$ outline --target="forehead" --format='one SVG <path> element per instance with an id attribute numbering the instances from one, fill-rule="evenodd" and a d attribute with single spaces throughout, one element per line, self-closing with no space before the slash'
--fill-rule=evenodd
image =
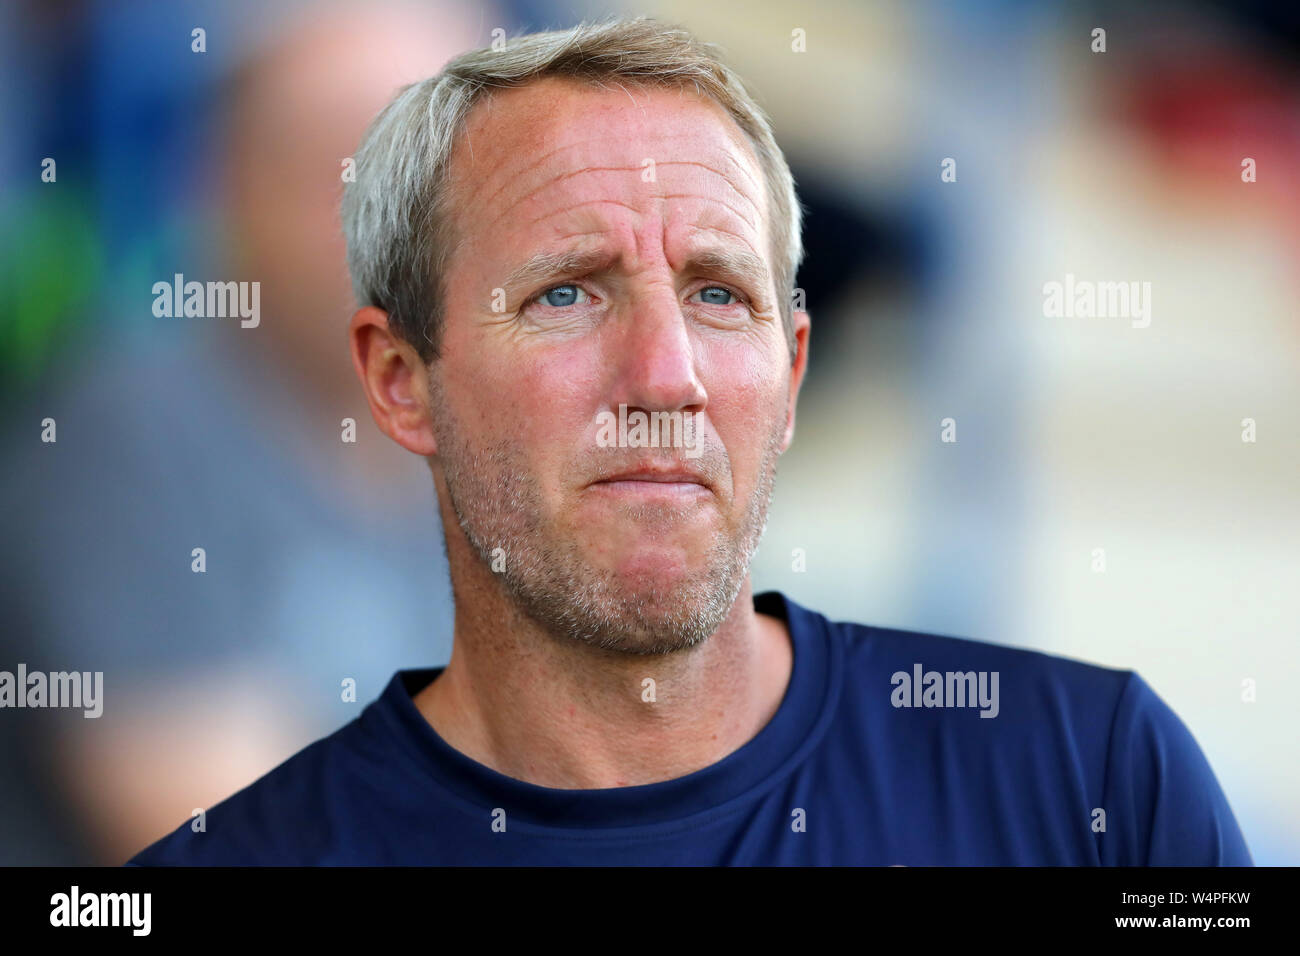
<path id="1" fill-rule="evenodd" d="M 598 87 L 569 79 L 548 77 L 518 88 L 496 91 L 473 108 L 452 152 L 451 173 L 457 231 L 464 240 L 473 232 L 496 235 L 499 243 L 507 233 L 519 235 L 558 226 L 555 216 L 585 207 L 589 213 L 607 203 L 643 212 L 649 199 L 677 200 L 677 214 L 743 237 L 758 252 L 767 237 L 766 191 L 760 165 L 746 135 L 721 105 L 687 88 Z"/>

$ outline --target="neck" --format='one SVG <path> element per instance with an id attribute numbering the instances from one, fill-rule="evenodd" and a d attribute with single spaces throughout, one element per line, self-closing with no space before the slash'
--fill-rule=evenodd
<path id="1" fill-rule="evenodd" d="M 490 573 L 482 580 L 455 557 L 451 560 L 456 607 L 453 653 L 443 674 L 415 697 L 416 706 L 449 746 L 502 774 L 541 786 L 562 789 L 599 789 L 648 784 L 681 777 L 717 762 L 752 739 L 772 719 L 784 696 L 792 668 L 792 648 L 783 622 L 755 613 L 748 577 L 728 616 L 710 638 L 687 650 L 659 656 L 621 654 L 542 632 L 539 625 L 516 610 Z M 645 679 L 654 679 L 654 700 L 650 701 Z"/>

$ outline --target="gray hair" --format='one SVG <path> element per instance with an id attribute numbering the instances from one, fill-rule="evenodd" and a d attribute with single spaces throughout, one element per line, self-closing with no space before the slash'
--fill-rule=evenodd
<path id="1" fill-rule="evenodd" d="M 353 288 L 358 303 L 384 309 L 394 335 L 412 345 L 426 363 L 438 357 L 444 314 L 446 270 L 452 248 L 449 169 L 453 145 L 473 107 L 494 89 L 518 87 L 544 77 L 569 78 L 598 85 L 610 81 L 657 88 L 689 86 L 720 104 L 747 136 L 763 171 L 769 206 L 773 269 L 779 308 L 792 358 L 795 351 L 792 313 L 795 275 L 803 256 L 801 232 L 802 212 L 791 172 L 773 136 L 770 120 L 735 73 L 721 60 L 714 45 L 698 41 L 684 28 L 643 17 L 577 25 L 570 29 L 529 34 L 509 41 L 502 49 L 483 48 L 458 55 L 437 75 L 404 87 L 369 126 L 355 160 L 355 180 L 345 183 L 341 210 Z"/>

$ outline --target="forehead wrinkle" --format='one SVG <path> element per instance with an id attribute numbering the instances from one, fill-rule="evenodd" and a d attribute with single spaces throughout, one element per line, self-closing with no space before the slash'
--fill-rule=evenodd
<path id="1" fill-rule="evenodd" d="M 562 241 L 576 237 L 592 235 L 605 235 L 608 230 L 587 230 L 570 233 L 557 237 L 557 241 Z"/>
<path id="2" fill-rule="evenodd" d="M 742 130 L 724 127 L 728 144 L 736 148 L 744 158 L 751 159 L 757 163 L 758 159 L 754 148 Z M 728 150 L 719 148 L 715 154 L 728 160 L 753 188 L 760 188 L 763 181 L 761 174 L 756 178 L 748 163 L 740 161 L 738 157 Z M 664 141 L 691 139 L 694 135 L 694 131 L 683 131 L 676 133 L 666 133 L 659 138 Z M 692 162 L 687 160 L 665 160 L 658 165 L 682 164 Z M 725 114 L 731 125 L 735 126 L 735 120 L 729 114 Z M 603 142 L 606 137 L 601 137 L 587 142 Z M 717 170 L 711 170 L 721 175 L 725 177 L 725 173 Z"/>
<path id="3" fill-rule="evenodd" d="M 558 147 L 542 155 L 506 177 L 506 181 L 482 202 L 489 203 L 512 184 L 519 181 L 522 176 L 559 153 L 595 143 L 603 144 L 608 137 L 593 137 Z M 762 191 L 762 178 L 755 178 L 747 163 L 742 162 L 725 150 L 719 150 L 718 155 L 727 160 L 747 181 L 750 187 Z M 725 180 L 739 195 L 745 195 L 727 180 L 727 174 L 702 162 L 685 160 L 666 160 L 657 164 L 661 166 L 678 165 L 697 165 L 716 174 Z M 582 172 L 600 169 L 639 171 L 642 167 L 635 166 L 589 167 L 564 175 L 569 176 Z M 668 141 L 688 139 L 693 136 L 693 132 L 682 132 L 675 134 L 666 134 L 661 138 Z M 752 154 L 753 149 L 738 143 L 729 136 L 729 140 L 733 146 L 741 145 L 743 154 Z M 529 197 L 523 195 L 516 203 Z"/>
<path id="4" fill-rule="evenodd" d="M 720 104 L 710 98 L 696 95 L 697 104 L 716 114 L 720 114 L 727 121 L 721 129 L 730 145 L 736 148 L 747 159 L 757 161 L 756 148 L 734 117 Z M 506 181 L 481 202 L 490 203 L 513 182 L 551 157 L 567 149 L 573 149 L 593 143 L 603 143 L 607 136 L 595 136 L 577 142 L 559 146 L 537 157 L 520 169 L 506 177 Z M 479 106 L 482 114 L 478 127 L 488 127 L 498 118 L 499 98 L 494 90 Z M 751 188 L 760 188 L 762 179 L 754 177 L 748 163 L 743 162 L 725 150 L 719 151 L 748 181 Z M 665 132 L 659 137 L 661 141 L 688 139 L 696 135 L 690 129 L 677 132 Z M 635 107 L 645 116 L 647 106 L 638 103 L 628 90 L 619 82 L 619 86 L 629 97 Z M 473 160 L 471 125 L 467 122 L 465 130 L 466 141 L 470 143 L 471 165 Z M 680 95 L 688 95 L 690 91 L 684 83 L 677 91 Z M 474 191 L 466 198 L 466 202 L 476 202 Z M 524 90 L 537 84 L 528 84 L 515 90 Z M 611 92 L 606 88 L 602 88 L 602 92 Z M 542 83 L 552 78 L 543 78 Z"/>
<path id="5" fill-rule="evenodd" d="M 505 177 L 505 181 L 489 196 L 482 200 L 483 205 L 489 204 L 503 191 L 513 184 L 519 181 L 520 177 L 543 163 L 551 157 L 565 150 L 571 149 L 597 140 L 593 139 L 557 147 L 530 162 L 520 169 Z M 469 199 L 475 201 L 472 193 Z"/>
<path id="6" fill-rule="evenodd" d="M 734 193 L 744 199 L 757 211 L 761 209 L 759 203 L 738 188 L 730 180 L 724 172 L 713 168 L 702 162 L 689 160 L 671 160 L 656 164 L 660 167 L 671 166 L 695 166 L 713 173 L 725 182 Z M 746 220 L 751 225 L 755 224 Z M 744 215 L 739 217 L 745 219 Z"/>
<path id="7" fill-rule="evenodd" d="M 726 173 L 703 162 L 691 160 L 667 160 L 656 163 L 656 168 L 675 166 L 694 166 L 715 174 L 719 178 L 737 195 L 746 201 L 757 211 L 762 208 L 754 199 L 738 188 L 731 182 Z M 587 167 L 561 174 L 548 180 L 517 200 L 515 205 L 530 198 L 538 192 L 553 184 L 588 172 L 615 171 L 640 172 L 645 167 L 635 165 L 631 166 L 601 166 Z M 674 194 L 663 198 L 678 198 L 684 196 L 689 199 L 689 194 Z M 737 213 L 743 220 L 744 216 Z M 746 220 L 750 225 L 754 223 Z"/>
<path id="8" fill-rule="evenodd" d="M 717 203 L 730 211 L 739 219 L 744 222 L 752 228 L 759 229 L 758 224 L 745 216 L 742 212 L 723 200 L 710 198 L 708 201 Z M 680 198 L 687 199 L 698 199 L 702 198 L 695 194 L 687 193 L 679 193 L 675 194 L 666 194 L 659 198 L 666 199 Z"/>
<path id="9" fill-rule="evenodd" d="M 728 152 L 721 151 L 717 154 L 728 160 L 734 168 L 744 176 L 749 186 L 757 190 L 761 191 L 763 187 L 761 179 L 754 178 L 747 164 L 740 162 Z M 684 165 L 696 165 L 713 172 L 724 179 L 735 189 L 724 171 L 714 169 L 703 162 L 692 160 L 666 160 L 657 164 L 661 166 Z M 737 189 L 738 194 L 745 195 Z"/>
<path id="10" fill-rule="evenodd" d="M 720 227 L 701 225 L 696 225 L 693 228 L 699 231 L 707 231 L 721 233 L 738 239 L 745 244 L 751 254 L 758 258 L 762 259 L 762 254 L 753 245 L 745 235 Z M 766 269 L 766 260 L 763 261 Z"/>
<path id="11" fill-rule="evenodd" d="M 604 171 L 639 171 L 640 167 L 588 167 L 578 170 L 558 175 L 547 180 L 503 209 L 487 226 L 492 226 L 516 207 L 540 192 L 563 180 L 589 172 Z M 639 211 L 631 206 L 614 199 L 605 200 L 590 200 L 578 205 L 584 205 L 594 202 L 614 202 L 625 206 L 633 212 Z M 551 214 L 549 213 L 529 221 L 528 225 Z M 577 208 L 577 206 L 570 206 L 569 208 Z"/>
<path id="12" fill-rule="evenodd" d="M 527 173 L 541 165 L 557 154 L 591 144 L 604 142 L 604 137 L 593 137 L 587 139 L 559 146 L 529 162 L 521 168 L 506 175 L 503 183 L 489 196 L 482 200 L 483 205 L 489 204 L 503 192 Z M 529 196 L 523 196 L 516 200 L 514 204 L 521 202 Z M 543 188 L 552 181 L 548 180 L 537 188 Z M 609 167 L 618 168 L 636 169 L 640 167 Z"/>
<path id="13" fill-rule="evenodd" d="M 759 224 L 739 209 L 724 200 L 705 197 L 692 193 L 668 193 L 654 197 L 661 200 L 674 198 L 693 199 L 706 198 L 723 206 L 752 228 L 759 229 Z M 639 171 L 641 167 L 593 167 L 561 175 L 544 183 L 517 201 L 516 205 L 525 201 L 537 193 L 562 180 L 588 172 L 599 171 Z M 731 183 L 724 174 L 702 163 L 691 161 L 675 161 L 658 164 L 662 166 L 675 165 L 688 165 L 700 167 L 716 174 L 739 196 L 747 201 L 756 213 L 761 211 L 761 206 Z M 633 212 L 640 212 L 635 208 L 618 200 L 608 199 L 604 200 L 591 200 L 565 207 L 566 210 L 581 208 L 582 206 L 606 202 L 621 205 Z M 512 210 L 512 206 L 506 208 L 487 224 L 487 228 L 493 226 Z M 531 225 L 555 213 L 547 212 L 528 221 L 522 225 Z"/>
<path id="14" fill-rule="evenodd" d="M 640 165 L 586 166 L 550 177 L 532 189 L 508 203 L 504 209 L 487 224 L 489 228 L 494 225 L 514 207 L 528 200 L 541 191 L 567 179 L 590 172 L 609 171 L 640 172 L 644 167 Z M 475 203 L 487 207 L 511 185 L 518 182 L 523 175 L 536 168 L 549 158 L 564 151 L 595 143 L 604 143 L 604 138 L 592 138 L 556 148 L 507 176 L 505 182 L 483 201 L 475 200 L 472 194 L 466 204 Z M 760 203 L 748 195 L 733 183 L 726 172 L 701 161 L 689 160 L 666 160 L 657 163 L 657 167 L 684 166 L 695 166 L 712 173 L 721 179 L 731 191 L 742 198 L 757 211 L 761 209 Z M 724 159 L 747 180 L 749 186 L 760 191 L 765 189 L 752 175 L 747 166 L 725 150 L 719 150 L 716 154 Z M 679 134 L 663 137 L 667 139 L 684 139 L 693 136 L 688 131 Z M 738 215 L 752 226 L 756 224 L 734 209 Z"/>
<path id="15" fill-rule="evenodd" d="M 563 211 L 568 212 L 594 205 L 614 205 L 619 206 L 639 215 L 641 210 L 627 203 L 614 199 L 598 198 L 564 206 Z M 528 226 L 552 216 L 555 212 L 547 212 L 521 225 Z"/>

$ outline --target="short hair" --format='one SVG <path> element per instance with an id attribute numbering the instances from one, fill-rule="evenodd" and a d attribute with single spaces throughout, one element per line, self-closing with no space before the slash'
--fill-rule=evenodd
<path id="1" fill-rule="evenodd" d="M 599 84 L 620 81 L 644 88 L 682 88 L 694 83 L 695 91 L 722 106 L 746 135 L 761 166 L 766 187 L 775 291 L 792 358 L 795 353 L 792 310 L 796 273 L 803 256 L 801 226 L 803 214 L 789 167 L 773 136 L 769 118 L 711 44 L 700 42 L 684 28 L 645 17 L 580 24 L 571 28 L 525 35 L 508 41 L 502 49 L 482 48 L 451 59 L 439 74 L 402 88 L 367 129 L 355 159 L 355 178 L 345 182 L 341 213 L 353 290 L 358 303 L 385 310 L 393 333 L 414 347 L 426 364 L 439 356 L 445 310 L 446 272 L 453 246 L 450 165 L 453 146 L 471 110 L 494 89 L 519 87 L 548 76 Z"/>

